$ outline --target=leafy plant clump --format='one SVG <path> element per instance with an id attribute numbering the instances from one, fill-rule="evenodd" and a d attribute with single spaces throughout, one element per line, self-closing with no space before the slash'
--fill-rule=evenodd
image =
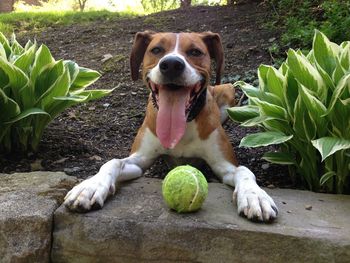
<path id="1" fill-rule="evenodd" d="M 322 33 L 316 30 L 313 41 L 313 48 L 306 56 L 299 50 L 290 49 L 286 60 L 278 70 L 271 66 L 261 65 L 258 70 L 259 89 L 241 81 L 234 83 L 240 87 L 249 99 L 248 105 L 229 109 L 229 115 L 235 121 L 240 122 L 242 126 L 257 126 L 262 128 L 263 132 L 249 135 L 242 139 L 240 146 L 253 147 L 266 146 L 276 144 L 280 145 L 279 151 L 266 153 L 263 158 L 273 163 L 289 165 L 290 174 L 301 182 L 308 188 L 315 191 L 323 189 L 331 192 L 342 193 L 350 193 L 350 41 L 343 42 L 340 46 L 332 42 Z"/>
<path id="2" fill-rule="evenodd" d="M 38 46 L 36 42 L 28 41 L 24 48 L 16 40 L 14 34 L 10 42 L 0 31 L 0 150 L 36 150 L 45 128 L 56 116 L 67 108 L 74 105 L 103 97 L 113 90 L 85 90 L 85 88 L 95 82 L 100 76 L 99 72 L 79 66 L 74 62 L 69 60 L 55 60 L 52 56 L 48 48 L 44 45 Z"/>

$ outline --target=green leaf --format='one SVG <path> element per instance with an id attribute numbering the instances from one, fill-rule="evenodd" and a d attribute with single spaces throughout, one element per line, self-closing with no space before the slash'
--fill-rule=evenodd
<path id="1" fill-rule="evenodd" d="M 50 92 L 50 89 L 52 89 L 53 84 L 63 75 L 64 71 L 64 66 L 63 61 L 57 61 L 59 62 L 52 63 L 45 66 L 40 72 L 36 79 L 35 84 L 35 97 L 37 102 L 39 101 Z"/>
<path id="2" fill-rule="evenodd" d="M 310 116 L 309 112 L 304 112 L 303 118 L 301 118 L 301 119 L 303 123 L 303 128 L 305 132 L 303 133 L 306 135 L 307 141 L 311 141 L 312 140 L 316 137 L 316 133 L 317 131 L 315 121 Z"/>
<path id="3" fill-rule="evenodd" d="M 333 93 L 327 110 L 325 114 L 323 115 L 327 115 L 333 111 L 334 106 L 337 101 L 342 95 L 347 88 L 350 89 L 350 74 L 347 74 L 340 80 Z"/>
<path id="4" fill-rule="evenodd" d="M 341 79 L 345 74 L 346 72 L 341 65 L 339 60 L 337 58 L 336 61 L 336 66 L 334 71 L 332 75 L 332 79 L 336 85 L 338 84 Z"/>
<path id="5" fill-rule="evenodd" d="M 96 81 L 101 75 L 100 73 L 94 70 L 88 69 L 83 67 L 79 67 L 79 72 L 76 77 L 70 88 L 70 92 L 73 92 L 84 88 L 90 85 Z"/>
<path id="6" fill-rule="evenodd" d="M 327 73 L 330 77 L 332 74 L 336 66 L 336 59 L 338 55 L 338 51 L 334 46 L 324 34 L 317 30 L 316 31 L 314 36 L 313 45 L 314 55 L 317 62 Z"/>
<path id="7" fill-rule="evenodd" d="M 340 57 L 340 62 L 343 68 L 347 70 L 349 70 L 350 68 L 350 44 L 347 44 L 342 51 Z"/>
<path id="8" fill-rule="evenodd" d="M 294 111 L 294 116 L 293 129 L 298 139 L 304 142 L 308 142 L 308 140 L 305 129 L 304 124 L 304 116 L 307 112 L 306 113 L 306 108 L 302 100 L 300 94 L 295 102 Z"/>
<path id="9" fill-rule="evenodd" d="M 286 63 L 287 62 L 283 62 L 280 67 L 279 70 L 280 73 L 284 76 L 286 76 L 288 69 L 289 69 Z"/>
<path id="10" fill-rule="evenodd" d="M 260 89 L 263 91 L 268 91 L 266 87 L 267 81 L 267 74 L 270 67 L 270 66 L 262 64 L 262 65 L 259 66 L 258 71 L 258 76 Z"/>
<path id="11" fill-rule="evenodd" d="M 268 152 L 263 155 L 262 159 L 264 159 L 272 163 L 286 165 L 291 165 L 295 164 L 295 161 L 291 154 L 282 152 Z"/>
<path id="12" fill-rule="evenodd" d="M 306 89 L 303 85 L 299 85 L 299 89 L 300 95 L 307 109 L 310 113 L 316 124 L 324 124 L 324 118 L 320 116 L 322 116 L 327 112 L 327 108 L 323 105 L 323 103 L 310 93 L 307 88 Z M 318 128 L 320 128 L 319 125 Z"/>
<path id="13" fill-rule="evenodd" d="M 277 105 L 272 104 L 268 102 L 256 98 L 252 99 L 254 98 L 250 99 L 257 105 L 258 105 L 261 111 L 266 115 L 277 119 L 286 120 L 289 118 L 285 109 Z"/>
<path id="14" fill-rule="evenodd" d="M 21 55 L 24 51 L 24 48 L 20 45 L 16 39 L 16 37 L 14 33 L 11 36 L 11 42 L 10 40 L 11 45 L 12 55 L 16 55 L 17 56 Z"/>
<path id="15" fill-rule="evenodd" d="M 9 79 L 10 86 L 13 93 L 16 101 L 21 101 L 21 99 L 19 95 L 19 90 L 25 86 L 28 82 L 29 80 L 25 73 L 20 69 L 10 63 L 6 60 L 4 58 L 0 57 L 0 67 L 7 75 Z"/>
<path id="16" fill-rule="evenodd" d="M 69 70 L 70 76 L 70 80 L 72 84 L 75 80 L 79 72 L 79 68 L 78 64 L 73 61 L 69 60 L 65 60 L 67 61 L 64 61 L 64 66 Z"/>
<path id="17" fill-rule="evenodd" d="M 256 117 L 259 116 L 259 111 L 258 107 L 249 105 L 245 105 L 247 106 L 234 107 L 227 109 L 228 114 L 231 119 L 237 122 L 244 122 L 248 120 Z"/>
<path id="18" fill-rule="evenodd" d="M 24 48 L 26 52 L 28 50 L 32 47 L 32 46 L 37 44 L 35 40 L 34 43 L 30 40 L 28 41 L 27 42 Z"/>
<path id="19" fill-rule="evenodd" d="M 0 89 L 0 110 L 1 108 L 0 115 L 0 126 L 3 123 L 16 116 L 20 113 L 20 108 L 18 104 L 15 101 L 8 97 L 6 95 L 3 91 L 4 90 Z"/>
<path id="20" fill-rule="evenodd" d="M 326 84 L 326 86 L 330 87 L 333 91 L 335 87 L 335 82 L 334 84 L 333 80 L 331 76 L 333 75 L 329 75 L 315 60 L 314 66 L 315 65 L 316 68 L 320 74 L 322 78 Z"/>
<path id="21" fill-rule="evenodd" d="M 322 157 L 322 161 L 324 161 L 327 157 L 340 150 L 349 149 L 350 147 L 350 140 L 342 139 L 343 138 L 329 137 L 325 137 L 312 141 L 313 146 L 319 151 Z"/>
<path id="22" fill-rule="evenodd" d="M 28 74 L 30 70 L 30 68 L 34 60 L 35 56 L 36 49 L 36 45 L 33 45 L 15 60 L 14 65 L 19 68 L 23 71 Z"/>
<path id="23" fill-rule="evenodd" d="M 334 171 L 330 171 L 322 175 L 319 182 L 320 182 L 320 185 L 323 185 L 329 180 L 337 174 Z"/>
<path id="24" fill-rule="evenodd" d="M 62 96 L 66 96 L 68 94 L 70 82 L 70 76 L 68 70 L 64 69 L 64 73 L 63 74 L 44 94 L 41 102 L 42 108 L 48 112 L 49 113 L 51 113 L 52 108 L 54 108 L 53 101 L 54 103 L 54 97 Z"/>
<path id="25" fill-rule="evenodd" d="M 298 88 L 298 83 L 295 79 L 293 75 L 289 69 L 286 72 L 287 87 L 284 92 L 284 96 L 285 100 L 287 103 L 287 107 L 288 113 L 291 119 L 295 118 L 294 117 L 293 113 L 294 109 L 294 106 L 297 99 L 299 93 Z"/>
<path id="26" fill-rule="evenodd" d="M 279 132 L 259 132 L 261 133 L 251 134 L 247 136 L 242 139 L 240 144 L 239 147 L 257 147 L 268 146 L 270 145 L 283 143 L 289 140 L 294 136 L 292 135 L 288 136 L 283 133 Z"/>
<path id="27" fill-rule="evenodd" d="M 0 31 L 0 42 L 5 50 L 6 54 L 7 59 L 9 57 L 11 53 L 11 48 L 8 40 Z"/>
<path id="28" fill-rule="evenodd" d="M 28 84 L 21 88 L 19 92 L 19 96 L 20 96 L 23 107 L 21 108 L 25 109 L 33 107 L 35 103 L 35 99 L 34 92 L 32 87 L 33 86 L 28 83 Z"/>
<path id="29" fill-rule="evenodd" d="M 8 85 L 9 81 L 8 75 L 0 68 L 0 89 L 4 89 L 4 87 Z"/>
<path id="30" fill-rule="evenodd" d="M 2 44 L 0 42 L 0 57 L 1 57 L 7 60 L 7 57 L 6 52 Z"/>
<path id="31" fill-rule="evenodd" d="M 238 81 L 234 83 L 234 87 L 239 86 L 248 98 L 252 98 L 257 97 L 258 99 L 261 95 L 261 91 L 257 88 L 249 84 L 244 82 L 245 81 Z"/>
<path id="32" fill-rule="evenodd" d="M 39 74 L 45 67 L 46 66 L 55 62 L 55 61 L 52 56 L 50 50 L 45 45 L 41 45 L 39 49 L 38 49 L 36 53 L 30 78 L 33 84 L 35 84 L 36 79 Z"/>
<path id="33" fill-rule="evenodd" d="M 266 86 L 268 89 L 268 91 L 276 95 L 278 98 L 283 99 L 284 89 L 285 91 L 286 85 L 286 80 L 284 76 L 277 70 L 273 67 L 269 67 L 267 74 L 267 81 Z"/>
<path id="34" fill-rule="evenodd" d="M 86 101 L 89 97 L 87 94 L 87 96 L 77 95 L 71 95 L 69 96 L 60 96 L 54 97 L 55 100 L 64 101 L 70 101 L 77 102 L 81 103 Z"/>
<path id="35" fill-rule="evenodd" d="M 269 120 L 271 120 L 275 119 L 275 118 L 267 116 L 257 116 L 259 117 L 252 118 L 247 120 L 241 124 L 241 126 L 248 127 L 256 126 L 265 122 Z"/>
<path id="36" fill-rule="evenodd" d="M 41 114 L 50 116 L 49 114 L 41 109 L 37 108 L 30 108 L 32 109 L 28 109 L 22 112 L 14 118 L 4 123 L 7 124 L 14 123 L 21 120 L 26 118 L 32 115 L 34 115 Z"/>
<path id="37" fill-rule="evenodd" d="M 315 67 L 304 57 L 298 54 L 294 50 L 290 49 L 288 52 L 287 64 L 294 76 L 298 81 L 300 83 L 307 88 L 316 93 L 321 100 L 325 99 L 327 92 L 326 85 L 322 77 Z"/>
<path id="38" fill-rule="evenodd" d="M 91 100 L 95 100 L 103 97 L 107 95 L 112 92 L 115 88 L 111 89 L 103 89 L 89 90 L 85 90 L 80 92 L 72 93 L 73 95 L 88 96 L 88 100 L 87 101 Z"/>

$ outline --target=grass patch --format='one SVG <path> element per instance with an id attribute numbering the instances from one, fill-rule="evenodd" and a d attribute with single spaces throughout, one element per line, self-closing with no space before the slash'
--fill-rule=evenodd
<path id="1" fill-rule="evenodd" d="M 43 12 L 14 12 L 5 14 L 1 14 L 0 19 L 0 31 L 7 35 L 11 34 L 12 32 L 31 31 L 40 31 L 46 28 L 55 26 L 75 24 L 76 23 L 86 23 L 94 21 L 103 21 L 107 20 L 114 21 L 122 18 L 126 18 L 135 16 L 135 14 L 128 12 L 93 11 L 82 12 L 68 11 L 59 12 L 57 11 L 47 11 Z"/>
<path id="2" fill-rule="evenodd" d="M 272 16 L 265 26 L 274 31 L 278 31 L 282 33 L 277 45 L 275 42 L 269 50 L 273 57 L 285 57 L 285 52 L 289 47 L 309 50 L 312 45 L 313 36 L 316 28 L 325 33 L 328 38 L 337 43 L 350 39 L 350 2 L 347 0 L 268 0 L 267 2 L 271 9 Z"/>

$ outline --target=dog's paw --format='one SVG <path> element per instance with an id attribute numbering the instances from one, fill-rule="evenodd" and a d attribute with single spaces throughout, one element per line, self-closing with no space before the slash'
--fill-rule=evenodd
<path id="1" fill-rule="evenodd" d="M 269 195 L 255 183 L 244 183 L 237 186 L 233 194 L 233 198 L 237 203 L 238 213 L 245 216 L 249 219 L 254 221 L 258 221 L 271 222 L 277 217 L 278 213 L 278 209 L 273 200 Z"/>
<path id="2" fill-rule="evenodd" d="M 84 212 L 89 210 L 94 209 L 102 208 L 106 199 L 109 194 L 114 194 L 115 190 L 115 185 L 110 179 L 98 174 L 93 177 L 87 179 L 74 187 L 69 191 L 64 199 L 64 204 L 68 209 L 79 212 Z"/>

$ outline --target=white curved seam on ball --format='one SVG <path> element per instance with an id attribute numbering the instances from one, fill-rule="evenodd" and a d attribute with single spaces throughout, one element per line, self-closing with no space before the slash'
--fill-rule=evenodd
<path id="1" fill-rule="evenodd" d="M 192 176 L 195 180 L 196 184 L 197 187 L 196 192 L 193 198 L 189 207 L 189 209 L 190 211 L 194 202 L 194 200 L 196 200 L 197 195 L 198 197 L 199 189 L 199 183 L 198 179 L 194 173 L 190 172 Z"/>

